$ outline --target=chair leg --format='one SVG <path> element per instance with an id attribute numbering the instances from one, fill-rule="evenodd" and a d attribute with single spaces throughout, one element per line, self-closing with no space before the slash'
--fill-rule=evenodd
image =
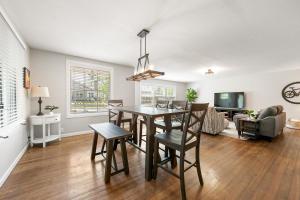
<path id="1" fill-rule="evenodd" d="M 139 135 L 139 147 L 141 147 L 142 140 L 142 136 L 143 130 L 142 132 L 143 127 L 143 123 L 140 121 Z"/>
<path id="2" fill-rule="evenodd" d="M 181 152 L 180 155 L 180 180 L 181 194 L 181 198 L 182 200 L 186 200 L 185 182 L 184 175 L 184 161 L 185 163 L 184 159 L 185 155 L 184 152 Z"/>
<path id="3" fill-rule="evenodd" d="M 196 148 L 195 156 L 196 154 L 196 165 L 198 177 L 200 184 L 203 185 L 203 179 L 201 171 L 200 162 L 200 149 L 198 145 Z"/>
<path id="4" fill-rule="evenodd" d="M 159 144 L 157 140 L 155 138 L 154 147 L 154 159 L 153 164 L 154 162 L 153 171 L 153 179 L 156 179 L 157 175 L 157 172 L 158 166 L 157 166 L 159 158 Z"/>

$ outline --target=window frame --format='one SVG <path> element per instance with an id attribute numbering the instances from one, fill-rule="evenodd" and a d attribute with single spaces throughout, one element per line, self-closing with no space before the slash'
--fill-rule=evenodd
<path id="1" fill-rule="evenodd" d="M 99 70 L 108 71 L 110 72 L 110 99 L 113 99 L 113 89 L 114 71 L 112 67 L 107 67 L 96 63 L 79 61 L 70 59 L 66 59 L 66 106 L 67 110 L 66 117 L 69 118 L 91 117 L 96 116 L 107 116 L 108 112 L 85 113 L 76 113 L 78 114 L 71 113 L 71 68 L 73 65 L 77 65 L 79 67 L 83 68 Z"/>
<path id="2" fill-rule="evenodd" d="M 143 86 L 159 87 L 161 87 L 165 89 L 166 88 L 173 88 L 174 94 L 173 98 L 176 99 L 177 88 L 176 85 L 172 85 L 156 84 L 146 83 L 142 83 L 141 82 L 139 91 L 140 101 L 140 105 L 143 106 L 143 105 L 146 106 L 148 105 L 142 104 L 142 90 Z M 152 93 L 153 91 L 153 98 L 155 98 L 155 92 L 153 89 Z"/>

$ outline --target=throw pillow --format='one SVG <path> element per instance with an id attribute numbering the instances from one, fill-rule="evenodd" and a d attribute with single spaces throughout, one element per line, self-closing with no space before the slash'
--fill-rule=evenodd
<path id="1" fill-rule="evenodd" d="M 275 116 L 277 113 L 277 108 L 272 106 L 273 107 L 269 107 L 267 108 L 262 110 L 257 118 L 258 120 L 271 116 Z"/>

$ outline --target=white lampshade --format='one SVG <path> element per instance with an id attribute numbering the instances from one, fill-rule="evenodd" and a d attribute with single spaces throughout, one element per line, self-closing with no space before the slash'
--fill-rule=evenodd
<path id="1" fill-rule="evenodd" d="M 34 86 L 32 86 L 31 91 L 31 96 L 34 97 L 48 97 L 50 96 L 49 93 L 48 87 Z"/>

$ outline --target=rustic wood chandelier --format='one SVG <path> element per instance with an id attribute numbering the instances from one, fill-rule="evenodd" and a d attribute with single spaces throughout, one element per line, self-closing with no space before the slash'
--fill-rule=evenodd
<path id="1" fill-rule="evenodd" d="M 151 64 L 150 66 L 149 57 L 149 53 L 147 53 L 146 38 L 146 36 L 149 32 L 149 30 L 144 29 L 136 35 L 139 37 L 140 37 L 140 57 L 138 58 L 138 62 L 134 75 L 131 76 L 126 79 L 126 80 L 131 81 L 138 81 L 145 80 L 153 78 L 164 75 L 166 73 L 153 70 Z M 144 55 L 142 55 L 142 41 L 144 37 Z"/>

